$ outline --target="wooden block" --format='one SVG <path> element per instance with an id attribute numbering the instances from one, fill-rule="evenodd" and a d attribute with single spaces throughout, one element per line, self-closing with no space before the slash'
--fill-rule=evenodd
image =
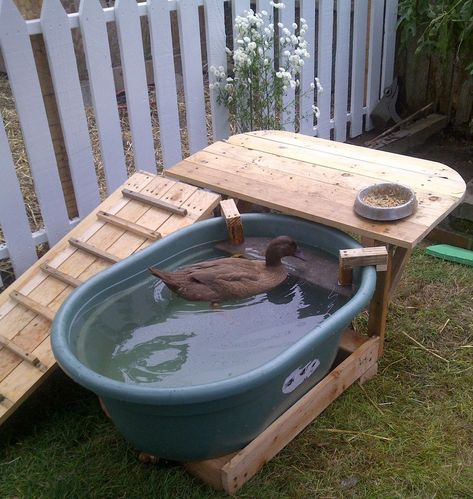
<path id="1" fill-rule="evenodd" d="M 240 214 L 234 200 L 232 199 L 228 199 L 226 200 L 220 201 L 220 206 L 222 214 L 226 222 L 229 238 L 232 244 L 237 245 L 244 243 L 244 233 L 242 224 Z"/>
<path id="2" fill-rule="evenodd" d="M 161 208 L 172 213 L 177 214 L 183 216 L 187 216 L 187 210 L 183 208 L 179 207 L 156 198 L 145 194 L 127 189 L 123 189 L 122 192 L 123 196 L 131 199 L 136 200 L 154 207 Z"/>
<path id="3" fill-rule="evenodd" d="M 377 374 L 378 370 L 378 363 L 376 363 L 369 369 L 358 379 L 358 384 L 362 385 L 374 378 Z"/>
<path id="4" fill-rule="evenodd" d="M 54 318 L 55 314 L 52 310 L 23 294 L 17 291 L 13 291 L 9 294 L 11 298 L 31 310 L 44 317 L 52 322 Z"/>
<path id="5" fill-rule="evenodd" d="M 344 269 L 351 269 L 356 267 L 365 266 L 376 265 L 378 270 L 385 271 L 387 265 L 388 253 L 385 246 L 379 246 L 375 247 L 370 247 L 340 250 L 340 266 Z"/>
<path id="6" fill-rule="evenodd" d="M 136 223 L 132 222 L 120 217 L 104 211 L 99 211 L 96 216 L 101 220 L 112 224 L 116 226 L 125 230 L 154 241 L 161 238 L 161 234 L 157 231 L 151 230 Z"/>
<path id="7" fill-rule="evenodd" d="M 112 263 L 117 263 L 120 259 L 120 258 L 106 251 L 100 249 L 94 246 L 74 238 L 68 240 L 71 245 L 94 256 L 95 256 Z"/>
<path id="8" fill-rule="evenodd" d="M 61 281 L 73 287 L 78 287 L 84 282 L 57 269 L 46 263 L 39 266 L 43 271 Z"/>
<path id="9" fill-rule="evenodd" d="M 27 352 L 13 342 L 4 336 L 0 334 L 0 344 L 12 352 L 16 355 L 44 372 L 48 369 L 44 366 L 43 366 L 39 358 L 28 352 Z"/>

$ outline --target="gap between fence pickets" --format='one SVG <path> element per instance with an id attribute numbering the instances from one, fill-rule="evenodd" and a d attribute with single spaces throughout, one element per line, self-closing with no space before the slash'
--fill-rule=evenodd
<path id="1" fill-rule="evenodd" d="M 339 365 L 249 444 L 239 452 L 218 458 L 195 462 L 184 463 L 185 468 L 190 472 L 196 475 L 215 488 L 225 490 L 228 494 L 233 494 L 303 430 L 310 423 L 352 384 L 366 373 L 373 369 L 377 363 L 379 347 L 379 337 L 371 337 Z"/>

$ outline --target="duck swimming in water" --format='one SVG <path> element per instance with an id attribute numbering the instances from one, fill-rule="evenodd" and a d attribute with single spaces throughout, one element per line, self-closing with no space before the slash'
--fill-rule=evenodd
<path id="1" fill-rule="evenodd" d="M 280 259 L 286 256 L 295 256 L 301 258 L 297 245 L 289 236 L 280 236 L 271 240 L 267 247 L 265 254 L 265 261 L 238 259 L 232 257 L 209 260 L 193 264 L 175 271 L 169 272 L 149 267 L 151 273 L 162 280 L 171 290 L 185 299 L 193 301 L 206 301 L 217 303 L 231 299 L 246 298 L 270 290 L 282 283 L 287 278 L 287 272 Z"/>

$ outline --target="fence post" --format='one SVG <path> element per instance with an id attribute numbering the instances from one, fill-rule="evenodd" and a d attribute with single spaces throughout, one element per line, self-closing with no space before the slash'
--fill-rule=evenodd
<path id="1" fill-rule="evenodd" d="M 68 159 L 65 147 L 63 135 L 54 93 L 54 89 L 49 69 L 46 51 L 42 34 L 31 36 L 31 42 L 41 89 L 47 116 L 52 141 L 57 163 L 59 175 L 69 217 L 73 218 L 78 216 L 78 211 L 75 199 Z M 38 19 L 41 14 L 42 0 L 15 0 L 17 7 L 25 20 Z"/>

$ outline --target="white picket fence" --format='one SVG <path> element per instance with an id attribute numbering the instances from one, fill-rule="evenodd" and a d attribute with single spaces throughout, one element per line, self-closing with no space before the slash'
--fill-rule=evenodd
<path id="1" fill-rule="evenodd" d="M 24 143 L 45 228 L 31 234 L 3 120 L 0 127 L 1 178 L 0 191 L 0 223 L 6 243 L 0 246 L 0 259 L 10 258 L 17 277 L 37 259 L 35 247 L 41 242 L 56 243 L 78 220 L 69 220 L 63 195 L 30 40 L 30 36 L 43 33 L 80 219 L 99 204 L 99 191 L 71 33 L 79 28 L 85 53 L 94 113 L 97 125 L 108 193 L 112 191 L 126 179 L 125 160 L 107 32 L 107 23 L 116 23 L 136 169 L 156 172 L 155 149 L 152 132 L 140 17 L 148 16 L 151 56 L 156 87 L 156 104 L 160 127 L 161 163 L 167 168 L 183 158 L 171 30 L 170 11 L 177 11 L 187 134 L 190 154 L 208 145 L 204 80 L 208 75 L 207 66 L 226 66 L 226 42 L 224 0 L 151 0 L 141 3 L 131 0 L 117 0 L 115 6 L 103 9 L 97 0 L 81 0 L 79 13 L 66 14 L 59 0 L 44 0 L 41 18 L 30 22 L 23 19 L 12 0 L 0 0 L 0 44 L 21 125 Z M 312 117 L 300 121 L 301 133 L 345 141 L 348 133 L 353 138 L 371 127 L 369 115 L 393 78 L 397 0 L 283 0 L 287 7 L 280 13 L 286 26 L 303 16 L 310 27 L 306 35 L 312 59 L 303 68 L 301 76 L 302 93 L 308 90 L 317 75 L 324 89 L 322 94 L 301 101 L 301 115 L 309 116 L 312 103 L 317 103 L 320 113 L 315 131 Z M 212 140 L 225 139 L 229 132 L 226 110 L 217 104 L 215 93 L 210 92 L 208 105 L 211 111 Z M 198 6 L 204 7 L 207 65 L 202 64 Z M 249 0 L 231 0 L 233 18 L 251 6 Z M 255 9 L 273 11 L 269 0 L 257 0 Z"/>

